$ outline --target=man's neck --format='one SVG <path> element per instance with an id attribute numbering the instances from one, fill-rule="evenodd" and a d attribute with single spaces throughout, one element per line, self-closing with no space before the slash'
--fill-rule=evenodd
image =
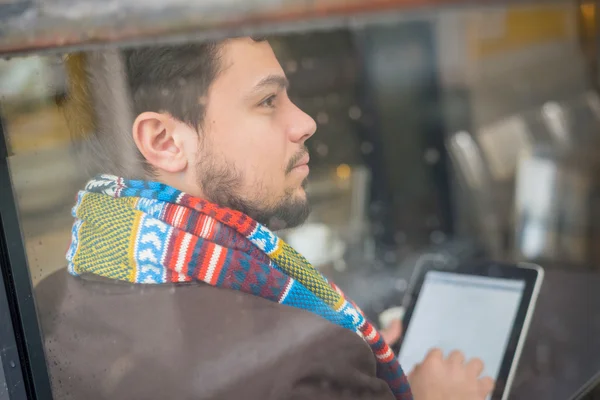
<path id="1" fill-rule="evenodd" d="M 172 173 L 163 171 L 161 171 L 151 177 L 147 177 L 148 180 L 156 181 L 165 184 L 181 191 L 195 197 L 201 198 L 205 198 L 204 194 L 201 189 L 195 181 L 194 177 L 185 172 Z"/>

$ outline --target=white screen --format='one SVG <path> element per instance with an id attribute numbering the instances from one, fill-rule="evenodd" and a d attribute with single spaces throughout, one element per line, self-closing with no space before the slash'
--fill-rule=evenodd
<path id="1" fill-rule="evenodd" d="M 440 348 L 446 356 L 453 350 L 461 350 L 467 359 L 478 356 L 485 364 L 483 375 L 497 379 L 502 360 L 518 309 L 525 285 L 524 281 L 456 274 L 447 272 L 429 271 L 426 275 L 399 354 L 399 360 L 406 373 L 410 372 L 416 364 L 421 362 L 429 351 L 435 347 Z"/>

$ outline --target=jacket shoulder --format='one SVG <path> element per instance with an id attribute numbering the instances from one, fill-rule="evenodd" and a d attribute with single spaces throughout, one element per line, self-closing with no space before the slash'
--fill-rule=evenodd
<path id="1" fill-rule="evenodd" d="M 163 285 L 155 286 L 135 285 L 93 278 L 72 277 L 62 270 L 44 279 L 35 290 L 54 390 L 57 398 L 118 399 L 147 398 L 216 399 L 243 398 L 247 399 L 318 398 L 318 393 L 327 393 L 339 384 L 352 389 L 357 382 L 362 389 L 381 390 L 383 382 L 375 378 L 375 359 L 369 347 L 357 334 L 337 326 L 309 312 L 275 303 L 244 293 L 197 284 Z"/>

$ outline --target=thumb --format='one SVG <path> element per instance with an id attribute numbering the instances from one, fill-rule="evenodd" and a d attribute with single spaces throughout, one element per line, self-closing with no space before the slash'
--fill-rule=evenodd
<path id="1" fill-rule="evenodd" d="M 402 334 L 402 324 L 399 319 L 395 319 L 390 322 L 387 326 L 380 331 L 382 337 L 387 344 L 391 346 L 397 342 L 400 338 Z"/>

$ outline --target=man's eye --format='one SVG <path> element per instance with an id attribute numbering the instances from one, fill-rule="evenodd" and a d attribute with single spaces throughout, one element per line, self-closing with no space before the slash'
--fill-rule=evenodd
<path id="1" fill-rule="evenodd" d="M 274 108 L 275 106 L 274 101 L 275 103 L 276 95 L 272 95 L 264 100 L 260 103 L 260 106 L 264 106 L 270 108 Z"/>

